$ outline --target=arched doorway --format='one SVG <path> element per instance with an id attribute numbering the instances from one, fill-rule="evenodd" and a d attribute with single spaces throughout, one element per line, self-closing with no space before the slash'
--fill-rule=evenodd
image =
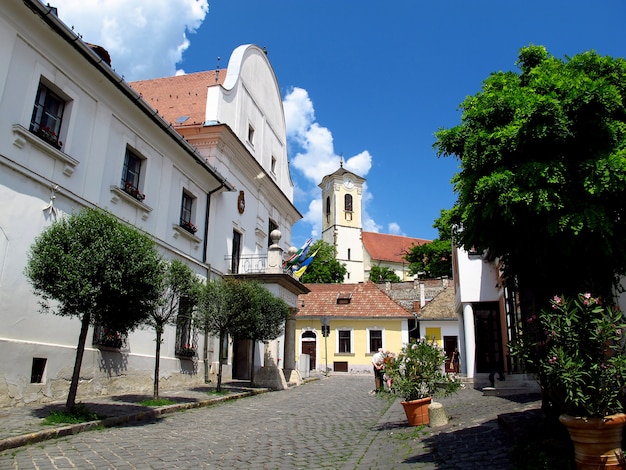
<path id="1" fill-rule="evenodd" d="M 305 354 L 309 355 L 310 359 L 310 370 L 316 370 L 316 352 L 317 336 L 314 331 L 306 331 L 302 333 L 301 342 L 301 354 Z"/>

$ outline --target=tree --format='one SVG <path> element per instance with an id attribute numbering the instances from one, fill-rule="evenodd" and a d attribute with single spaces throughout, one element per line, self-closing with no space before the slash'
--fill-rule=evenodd
<path id="1" fill-rule="evenodd" d="M 234 338 L 252 340 L 252 357 L 254 358 L 256 343 L 258 341 L 266 342 L 275 339 L 283 332 L 285 323 L 290 314 L 290 310 L 285 301 L 273 295 L 267 288 L 256 282 L 235 280 L 230 282 L 231 294 L 230 298 L 231 306 L 234 316 L 230 332 Z M 254 364 L 251 363 L 250 377 L 253 382 Z"/>
<path id="2" fill-rule="evenodd" d="M 370 272 L 369 279 L 373 282 L 379 283 L 386 282 L 401 282 L 400 278 L 393 270 L 388 267 L 372 266 Z"/>
<path id="3" fill-rule="evenodd" d="M 410 274 L 415 274 L 422 273 L 426 278 L 448 277 L 452 277 L 452 262 L 451 223 L 452 211 L 448 210 L 442 209 L 439 218 L 435 220 L 433 227 L 438 229 L 439 234 L 438 238 L 427 243 L 412 246 L 405 258 L 409 263 Z"/>
<path id="4" fill-rule="evenodd" d="M 603 57 L 592 51 L 561 60 L 553 57 L 540 45 L 522 48 L 517 63 L 521 72 L 495 72 L 483 82 L 481 91 L 465 99 L 461 106 L 461 123 L 454 128 L 438 130 L 434 146 L 440 156 L 456 156 L 460 161 L 460 172 L 452 179 L 459 198 L 453 210 L 453 222 L 459 226 L 456 242 L 467 249 L 475 249 L 501 259 L 507 278 L 516 280 L 528 307 L 545 305 L 554 294 L 576 295 L 588 290 L 609 300 L 616 281 L 626 270 L 626 60 Z"/>
<path id="5" fill-rule="evenodd" d="M 227 339 L 234 318 L 229 297 L 230 291 L 228 283 L 220 279 L 215 280 L 207 280 L 202 286 L 200 293 L 199 307 L 196 311 L 194 322 L 201 332 L 217 336 L 219 340 L 218 366 L 217 383 L 217 391 L 221 391 L 222 375 L 222 362 L 224 341 Z"/>
<path id="6" fill-rule="evenodd" d="M 79 213 L 71 215 L 54 222 L 38 236 L 29 251 L 25 273 L 36 294 L 42 297 L 40 304 L 44 313 L 50 311 L 61 316 L 77 317 L 82 320 L 74 368 L 65 410 L 71 412 L 74 408 L 83 355 L 89 326 L 100 325 L 111 330 L 126 333 L 141 324 L 155 307 L 159 297 L 160 266 L 161 260 L 152 240 L 134 228 L 120 222 L 114 216 L 97 209 L 84 209 Z"/>
<path id="7" fill-rule="evenodd" d="M 281 299 L 274 296 L 267 288 L 256 282 L 228 278 L 224 280 L 215 280 L 207 281 L 203 286 L 199 308 L 196 315 L 196 323 L 199 329 L 206 333 L 215 335 L 219 337 L 219 358 L 217 390 L 221 390 L 222 374 L 221 358 L 223 354 L 223 345 L 228 335 L 238 339 L 251 339 L 254 348 L 256 341 L 268 341 L 277 338 L 283 331 L 284 325 L 290 313 L 289 306 Z M 253 348 L 252 357 L 255 357 Z"/>
<path id="8" fill-rule="evenodd" d="M 155 365 L 154 376 L 153 397 L 156 401 L 159 396 L 160 357 L 163 332 L 167 324 L 174 324 L 183 306 L 191 310 L 197 302 L 200 281 L 187 265 L 178 260 L 174 260 L 168 263 L 164 263 L 160 286 L 160 297 L 157 307 L 148 314 L 145 324 L 155 330 L 156 338 Z"/>
<path id="9" fill-rule="evenodd" d="M 309 253 L 317 253 L 308 267 L 300 279 L 302 283 L 343 283 L 347 270 L 344 263 L 342 264 L 336 260 L 336 252 L 334 247 L 321 239 L 314 242 L 309 249 Z"/>

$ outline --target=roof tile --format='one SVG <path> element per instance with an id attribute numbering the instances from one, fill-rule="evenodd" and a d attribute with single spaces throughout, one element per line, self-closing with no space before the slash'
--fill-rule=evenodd
<path id="1" fill-rule="evenodd" d="M 311 292 L 299 296 L 298 301 L 299 311 L 295 318 L 310 317 L 319 317 L 326 316 L 330 317 L 375 318 L 414 318 L 412 314 L 394 301 L 377 287 L 374 283 L 368 281 L 364 283 L 352 284 L 304 284 Z M 349 303 L 336 303 L 339 298 L 350 299 Z"/>

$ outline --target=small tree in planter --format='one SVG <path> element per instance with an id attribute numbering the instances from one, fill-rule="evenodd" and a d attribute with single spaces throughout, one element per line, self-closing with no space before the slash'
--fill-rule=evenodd
<path id="1" fill-rule="evenodd" d="M 399 355 L 385 358 L 384 370 L 391 382 L 391 393 L 404 398 L 403 405 L 408 418 L 411 425 L 411 417 L 408 408 L 416 404 L 411 402 L 421 401 L 420 405 L 425 406 L 425 421 L 415 424 L 428 424 L 427 407 L 433 397 L 447 396 L 458 391 L 462 384 L 455 377 L 444 372 L 446 357 L 444 350 L 437 345 L 436 341 L 424 338 L 403 347 Z"/>

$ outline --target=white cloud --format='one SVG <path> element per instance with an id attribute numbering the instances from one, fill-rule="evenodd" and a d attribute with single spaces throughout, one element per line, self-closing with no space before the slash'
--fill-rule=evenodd
<path id="1" fill-rule="evenodd" d="M 389 234 L 400 235 L 404 235 L 399 224 L 395 222 L 392 222 L 388 224 L 388 232 Z"/>
<path id="2" fill-rule="evenodd" d="M 181 60 L 183 52 L 189 47 L 188 33 L 193 33 L 202 23 L 208 12 L 208 0 L 55 0 L 50 2 L 58 9 L 59 18 L 83 37 L 84 41 L 102 46 L 110 53 L 113 68 L 128 81 L 174 75 L 178 72 L 176 66 Z"/>

